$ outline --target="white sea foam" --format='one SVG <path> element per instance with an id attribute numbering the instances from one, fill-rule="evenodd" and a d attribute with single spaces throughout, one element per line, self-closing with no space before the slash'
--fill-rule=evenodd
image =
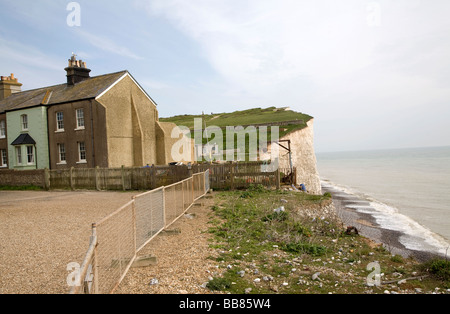
<path id="1" fill-rule="evenodd" d="M 379 225 L 384 228 L 390 230 L 398 231 L 403 234 L 399 240 L 407 249 L 428 251 L 445 255 L 450 245 L 444 238 L 423 226 L 409 217 L 402 214 L 396 208 L 377 201 L 372 201 L 371 205 L 376 211 L 370 213 L 376 220 Z"/>
<path id="2" fill-rule="evenodd" d="M 328 180 L 322 181 L 323 186 L 338 192 L 334 195 L 347 196 L 353 198 L 345 205 L 349 208 L 355 209 L 357 212 L 370 214 L 382 228 L 389 230 L 397 231 L 403 234 L 398 240 L 408 249 L 413 250 L 426 251 L 445 255 L 450 252 L 449 248 L 450 244 L 446 239 L 428 229 L 412 219 L 400 213 L 398 209 L 383 203 L 361 192 L 346 186 L 336 184 Z M 368 202 L 370 206 L 358 204 L 357 203 Z M 354 200 L 353 197 L 359 198 L 359 200 Z"/>

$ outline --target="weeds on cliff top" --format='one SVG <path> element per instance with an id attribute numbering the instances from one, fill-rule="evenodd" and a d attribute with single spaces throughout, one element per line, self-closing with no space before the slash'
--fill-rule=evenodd
<path id="1" fill-rule="evenodd" d="M 223 220 L 221 222 L 215 221 L 215 226 L 209 229 L 229 252 L 227 257 L 242 260 L 246 258 L 250 259 L 264 251 L 271 251 L 275 248 L 285 248 L 287 252 L 309 254 L 313 256 L 319 256 L 325 254 L 326 250 L 325 246 L 316 244 L 317 237 L 327 234 L 334 228 L 332 223 L 319 219 L 302 219 L 296 214 L 300 206 L 306 204 L 316 206 L 329 199 L 324 196 L 294 192 L 288 193 L 281 191 L 270 191 L 259 185 L 255 185 L 244 191 L 224 192 L 218 197 L 224 201 L 213 206 L 214 213 Z M 226 259 L 222 255 L 221 260 Z M 279 209 L 283 206 L 284 210 Z"/>
<path id="2" fill-rule="evenodd" d="M 422 266 L 427 269 L 433 275 L 439 279 L 448 282 L 450 282 L 450 262 L 449 260 L 439 259 L 435 259 L 423 264 L 425 265 Z"/>
<path id="3" fill-rule="evenodd" d="M 365 284 L 368 273 L 366 267 L 370 262 L 377 261 L 386 277 L 382 280 L 396 280 L 423 275 L 432 275 L 422 280 L 411 280 L 397 286 L 414 293 L 415 288 L 433 292 L 436 287 L 450 288 L 449 279 L 449 261 L 437 261 L 427 264 L 425 269 L 420 269 L 418 264 L 412 260 L 391 255 L 382 245 L 376 245 L 362 236 L 346 236 L 344 227 L 332 221 L 330 217 L 319 211 L 331 203 L 330 196 L 312 195 L 296 192 L 259 190 L 258 186 L 246 191 L 230 191 L 216 194 L 210 222 L 209 232 L 214 235 L 211 240 L 211 247 L 217 249 L 218 255 L 210 256 L 217 261 L 222 272 L 214 274 L 215 278 L 207 284 L 209 289 L 219 291 L 226 291 L 239 294 L 251 287 L 253 293 L 367 293 L 368 288 Z M 318 266 L 323 271 L 319 281 L 310 281 L 311 276 L 316 273 Z M 386 286 L 370 289 L 374 293 L 384 293 Z M 304 281 L 309 281 L 309 285 L 299 284 L 299 277 Z M 286 211 L 277 211 L 282 205 Z M 261 278 L 259 283 L 253 282 L 257 278 Z M 263 280 L 269 276 L 272 280 Z M 244 270 L 244 276 L 239 275 Z"/>

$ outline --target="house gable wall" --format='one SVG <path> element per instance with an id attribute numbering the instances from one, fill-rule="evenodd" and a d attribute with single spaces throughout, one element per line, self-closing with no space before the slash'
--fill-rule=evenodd
<path id="1" fill-rule="evenodd" d="M 131 77 L 127 74 L 107 92 L 96 100 L 105 107 L 106 113 L 106 124 L 108 155 L 108 166 L 112 168 L 124 166 L 129 167 L 139 167 L 148 164 L 157 164 L 156 151 L 156 134 L 155 125 L 157 117 L 157 113 L 156 106 L 140 88 Z"/>

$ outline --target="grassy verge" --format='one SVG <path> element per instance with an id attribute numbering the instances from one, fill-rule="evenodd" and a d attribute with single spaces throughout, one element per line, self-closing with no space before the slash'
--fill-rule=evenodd
<path id="1" fill-rule="evenodd" d="M 41 187 L 36 186 L 32 185 L 22 186 L 4 186 L 0 185 L 0 191 L 41 191 L 45 190 Z"/>
<path id="2" fill-rule="evenodd" d="M 216 194 L 216 200 L 211 218 L 209 232 L 213 235 L 211 246 L 217 249 L 218 255 L 212 258 L 219 262 L 219 271 L 208 284 L 209 289 L 239 294 L 248 293 L 266 294 L 279 293 L 285 294 L 312 293 L 322 294 L 331 293 L 397 293 L 446 292 L 450 288 L 448 262 L 444 261 L 421 265 L 413 260 L 391 255 L 385 248 L 353 233 L 349 234 L 332 212 L 332 201 L 329 195 L 316 196 L 295 192 L 267 191 L 260 187 L 253 187 L 246 191 L 224 192 Z M 368 286 L 367 278 L 374 279 L 380 278 L 383 285 Z M 374 276 L 378 264 L 380 277 Z"/>

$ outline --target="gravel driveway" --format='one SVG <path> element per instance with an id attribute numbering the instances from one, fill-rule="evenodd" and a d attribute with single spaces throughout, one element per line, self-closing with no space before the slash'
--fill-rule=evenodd
<path id="1" fill-rule="evenodd" d="M 69 289 L 65 280 L 69 273 L 66 269 L 68 263 L 74 262 L 81 263 L 88 249 L 92 223 L 96 222 L 114 211 L 131 200 L 132 196 L 139 193 L 133 192 L 46 192 L 24 191 L 0 191 L 0 294 L 66 294 Z"/>

